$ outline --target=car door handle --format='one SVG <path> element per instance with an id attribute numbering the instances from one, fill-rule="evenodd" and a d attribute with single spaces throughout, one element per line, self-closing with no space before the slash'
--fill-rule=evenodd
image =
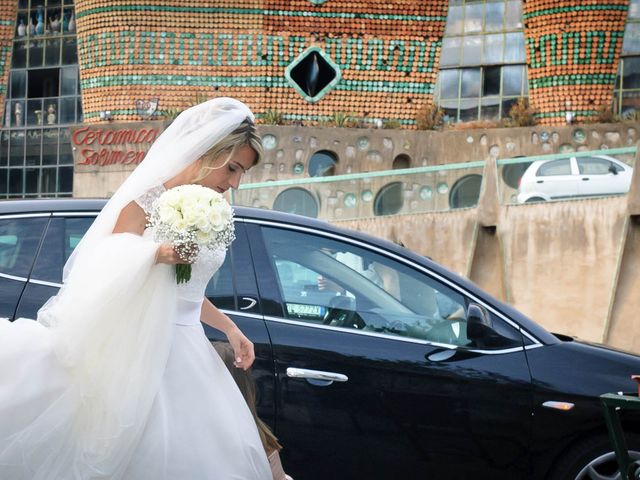
<path id="1" fill-rule="evenodd" d="M 305 369 L 290 367 L 286 369 L 287 376 L 291 378 L 295 378 L 326 381 L 331 382 L 335 381 L 338 382 L 347 382 L 348 378 L 346 375 L 337 373 Z"/>
<path id="2" fill-rule="evenodd" d="M 540 184 L 545 182 L 542 180 L 537 180 L 536 184 L 537 183 Z"/>
<path id="3" fill-rule="evenodd" d="M 590 179 L 588 177 L 584 177 L 583 176 L 582 181 L 589 181 Z"/>
<path id="4" fill-rule="evenodd" d="M 246 306 L 241 307 L 238 309 L 242 310 L 246 310 L 250 309 L 257 304 L 257 300 L 254 299 L 249 297 L 242 297 L 241 300 L 250 303 Z"/>

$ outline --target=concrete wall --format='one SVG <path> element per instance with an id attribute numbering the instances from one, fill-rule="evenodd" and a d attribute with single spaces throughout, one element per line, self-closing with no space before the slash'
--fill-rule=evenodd
<path id="1" fill-rule="evenodd" d="M 511 304 L 550 330 L 640 353 L 640 321 L 636 320 L 640 307 L 640 178 L 636 168 L 630 192 L 625 196 L 523 205 L 504 205 L 499 201 L 497 171 L 494 161 L 488 161 L 484 173 L 484 188 L 477 208 L 443 212 L 338 222 L 342 226 L 359 230 L 402 243 L 421 254 L 429 256 L 456 272 L 461 273 L 498 298 Z"/>
<path id="2" fill-rule="evenodd" d="M 634 146 L 638 140 L 639 124 L 619 124 L 599 125 L 435 132 L 260 126 L 260 133 L 267 141 L 264 161 L 248 174 L 247 182 L 307 177 L 310 156 L 320 150 L 330 150 L 338 156 L 335 174 L 391 169 L 397 155 L 408 155 L 412 166 L 445 164 L 474 160 L 486 160 L 479 203 L 475 208 L 449 210 L 445 200 L 435 198 L 432 211 L 412 212 L 410 201 L 397 216 L 374 217 L 368 205 L 358 205 L 351 220 L 333 218 L 336 223 L 402 243 L 416 252 L 427 255 L 456 272 L 466 276 L 497 297 L 510 303 L 549 329 L 640 353 L 640 323 L 634 319 L 640 308 L 640 189 L 637 171 L 629 194 L 623 197 L 518 205 L 509 204 L 511 192 L 506 193 L 501 171 L 496 167 L 496 158 L 502 158 L 577 150 Z M 109 165 L 105 168 L 85 167 L 76 169 L 76 196 L 102 196 L 113 191 L 130 171 L 130 166 Z M 279 189 L 265 189 L 243 204 L 270 208 Z M 333 198 L 338 202 L 347 189 L 326 187 L 323 199 L 325 205 Z M 293 173 L 296 163 L 303 164 L 302 173 Z M 369 184 L 373 194 L 380 185 Z M 327 218 L 328 208 L 323 209 L 320 216 Z"/>

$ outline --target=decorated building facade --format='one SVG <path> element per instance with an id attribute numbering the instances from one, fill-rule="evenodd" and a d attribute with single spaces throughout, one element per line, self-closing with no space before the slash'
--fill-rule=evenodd
<path id="1" fill-rule="evenodd" d="M 263 123 L 287 123 L 308 126 L 331 125 L 417 129 L 421 113 L 436 105 L 442 109 L 448 123 L 505 118 L 518 98 L 527 98 L 540 124 L 549 126 L 595 120 L 611 105 L 616 113 L 634 117 L 640 84 L 640 3 L 636 0 L 410 0 L 378 1 L 297 0 L 175 1 L 153 0 L 0 0 L 0 95 L 4 105 L 0 135 L 0 197 L 71 196 L 79 161 L 71 133 L 81 124 L 109 130 L 125 122 L 146 122 L 146 130 L 162 129 L 165 121 L 200 99 L 227 94 L 247 102 Z M 145 150 L 139 145 L 130 145 L 122 152 Z M 360 170 L 356 161 L 351 170 Z"/>

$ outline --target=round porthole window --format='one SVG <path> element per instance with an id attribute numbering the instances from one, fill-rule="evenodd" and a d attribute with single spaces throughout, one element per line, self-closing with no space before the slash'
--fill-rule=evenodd
<path id="1" fill-rule="evenodd" d="M 337 156 L 332 152 L 325 150 L 314 153 L 309 162 L 309 175 L 313 177 L 330 176 L 335 175 L 335 170 L 338 160 Z"/>
<path id="2" fill-rule="evenodd" d="M 385 215 L 392 215 L 397 213 L 403 208 L 403 186 L 402 182 L 393 182 L 382 187 L 376 196 L 374 203 L 374 214 L 378 216 Z"/>
<path id="3" fill-rule="evenodd" d="M 502 169 L 502 178 L 506 185 L 514 189 L 517 189 L 519 185 L 519 182 L 524 173 L 531 164 L 531 162 L 524 161 L 520 163 L 515 163 L 504 165 Z M 518 156 L 513 158 L 519 158 Z"/>
<path id="4" fill-rule="evenodd" d="M 453 186 L 450 191 L 449 202 L 451 208 L 459 208 L 472 207 L 477 205 L 479 198 L 482 181 L 482 176 L 477 174 L 470 175 L 467 175 L 459 179 Z"/>
<path id="5" fill-rule="evenodd" d="M 282 191 L 276 198 L 273 205 L 273 209 L 284 212 L 289 213 L 307 216 L 308 217 L 317 218 L 318 214 L 318 203 L 313 194 L 302 188 L 296 187 Z"/>

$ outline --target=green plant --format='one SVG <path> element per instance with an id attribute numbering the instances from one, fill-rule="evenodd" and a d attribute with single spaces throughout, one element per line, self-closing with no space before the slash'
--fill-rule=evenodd
<path id="1" fill-rule="evenodd" d="M 529 103 L 528 98 L 520 97 L 515 104 L 513 104 L 509 110 L 508 115 L 509 119 L 505 122 L 505 126 L 521 127 L 537 125 L 536 116 L 535 118 L 536 110 Z"/>
<path id="2" fill-rule="evenodd" d="M 592 117 L 594 123 L 615 123 L 621 119 L 615 114 L 611 105 L 609 104 L 604 104 L 596 109 L 596 115 Z"/>
<path id="3" fill-rule="evenodd" d="M 459 122 L 453 123 L 447 126 L 448 129 L 455 130 L 463 130 L 482 129 L 499 128 L 503 126 L 503 122 L 498 121 L 494 120 L 475 120 L 477 121 Z"/>
<path id="4" fill-rule="evenodd" d="M 416 127 L 420 130 L 435 130 L 443 126 L 444 111 L 435 103 L 430 104 L 427 104 L 419 108 L 416 113 Z"/>
<path id="5" fill-rule="evenodd" d="M 262 122 L 260 122 L 264 124 L 277 125 L 281 125 L 284 123 L 284 119 L 282 113 L 277 110 L 273 109 L 267 109 L 262 116 Z"/>
<path id="6" fill-rule="evenodd" d="M 338 111 L 333 113 L 329 119 L 327 123 L 331 126 L 339 128 L 349 128 L 353 127 L 357 125 L 357 121 L 353 115 Z"/>
<path id="7" fill-rule="evenodd" d="M 193 103 L 190 105 L 193 106 L 202 103 L 208 100 L 209 98 L 206 93 L 202 92 L 197 92 L 194 99 Z"/>
<path id="8" fill-rule="evenodd" d="M 385 129 L 401 129 L 402 125 L 400 121 L 395 119 L 388 119 L 383 121 L 383 123 L 382 127 Z"/>
<path id="9" fill-rule="evenodd" d="M 168 108 L 160 111 L 160 115 L 166 119 L 169 120 L 174 120 L 184 109 L 185 108 L 174 107 L 172 108 Z"/>

